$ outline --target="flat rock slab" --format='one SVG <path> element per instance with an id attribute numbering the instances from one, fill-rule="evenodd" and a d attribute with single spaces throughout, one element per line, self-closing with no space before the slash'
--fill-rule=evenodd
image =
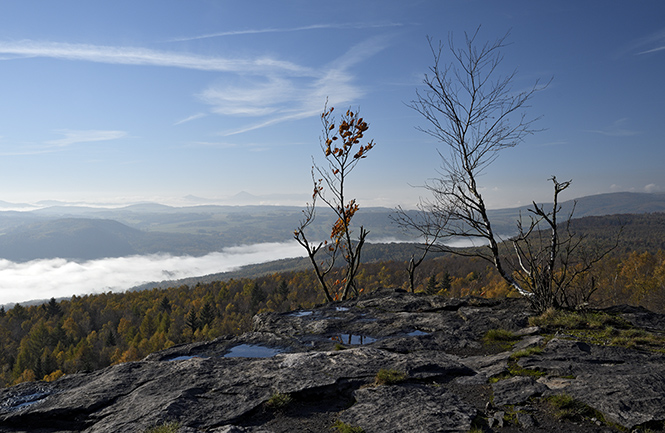
<path id="1" fill-rule="evenodd" d="M 30 384 L 4 390 L 0 401 L 10 402 L 0 408 L 0 425 L 18 429 L 27 425 L 47 431 L 74 430 L 92 433 L 139 432 L 150 426 L 171 419 L 178 419 L 185 427 L 208 428 L 232 423 L 262 405 L 275 393 L 289 394 L 315 391 L 335 393 L 373 381 L 379 369 L 392 369 L 406 372 L 412 379 L 425 380 L 473 374 L 471 370 L 456 361 L 453 357 L 442 352 L 432 353 L 398 354 L 366 347 L 341 351 L 292 353 L 279 355 L 270 358 L 208 358 L 196 357 L 173 361 L 147 361 L 123 364 L 85 375 L 66 376 L 53 384 L 43 384 L 37 396 Z"/>
<path id="2" fill-rule="evenodd" d="M 441 386 L 394 385 L 359 389 L 353 393 L 357 403 L 342 413 L 339 419 L 349 425 L 361 427 L 367 433 L 400 433 L 404 432 L 421 433 L 450 432 L 467 432 L 470 428 L 477 411 L 458 397 Z"/>
<path id="3" fill-rule="evenodd" d="M 545 347 L 542 353 L 521 359 L 519 365 L 526 368 L 547 372 L 550 377 L 539 381 L 551 389 L 552 393 L 566 393 L 603 413 L 606 419 L 629 429 L 650 422 L 665 420 L 665 354 L 633 350 L 620 347 L 591 345 L 572 340 L 552 339 Z"/>
<path id="4" fill-rule="evenodd" d="M 532 377 L 517 376 L 504 380 L 498 381 L 492 385 L 494 396 L 494 404 L 499 406 L 520 404 L 526 401 L 532 397 L 538 397 L 550 389 L 545 385 L 535 381 Z"/>

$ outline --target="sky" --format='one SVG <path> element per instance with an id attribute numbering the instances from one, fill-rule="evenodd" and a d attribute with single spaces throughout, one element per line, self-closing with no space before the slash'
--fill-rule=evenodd
<path id="1" fill-rule="evenodd" d="M 322 164 L 320 115 L 325 105 L 356 110 L 371 124 L 366 136 L 377 144 L 348 178 L 347 187 L 361 206 L 412 206 L 428 193 L 419 186 L 437 176 L 440 165 L 436 141 L 416 128 L 427 126 L 423 118 L 409 106 L 434 60 L 426 39 L 463 41 L 464 33 L 479 29 L 479 41 L 492 41 L 508 33 L 500 74 L 516 73 L 512 86 L 516 92 L 531 88 L 537 80 L 551 83 L 531 99 L 528 116 L 539 119 L 535 126 L 543 130 L 526 138 L 518 147 L 504 151 L 479 180 L 489 208 L 518 206 L 551 198 L 550 176 L 574 182 L 563 199 L 614 191 L 665 192 L 665 121 L 665 3 L 661 0 L 620 1 L 462 0 L 293 1 L 157 0 L 98 2 L 62 0 L 57 2 L 0 0 L 0 185 L 0 201 L 31 204 L 42 200 L 101 203 L 152 201 L 169 204 L 187 203 L 186 196 L 220 201 L 244 191 L 272 204 L 304 204 L 311 193 L 311 160 Z"/>

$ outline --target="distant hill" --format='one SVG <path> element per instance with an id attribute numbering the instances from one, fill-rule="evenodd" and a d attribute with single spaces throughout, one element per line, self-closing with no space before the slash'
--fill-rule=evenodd
<path id="1" fill-rule="evenodd" d="M 266 242 L 279 242 L 291 240 L 293 231 L 302 217 L 302 208 L 290 206 L 228 206 L 208 205 L 175 207 L 152 203 L 142 203 L 114 209 L 85 206 L 64 206 L 60 203 L 56 206 L 27 212 L 0 211 L 0 258 L 18 261 L 58 257 L 82 260 L 138 254 L 161 253 L 199 256 L 228 247 Z M 612 214 L 640 214 L 665 211 L 665 194 L 627 193 L 611 193 L 578 198 L 575 217 L 598 216 Z M 394 209 L 375 207 L 362 208 L 354 220 L 355 225 L 362 225 L 370 231 L 368 242 L 377 242 L 414 240 L 396 226 L 390 217 Z M 489 212 L 495 233 L 505 238 L 515 234 L 518 215 L 528 218 L 528 206 L 518 208 L 493 210 Z M 315 222 L 310 227 L 310 239 L 325 239 L 335 218 L 331 211 L 323 208 L 318 210 Z M 567 216 L 573 206 L 573 200 L 562 203 L 562 214 Z"/>
<path id="2" fill-rule="evenodd" d="M 589 216 L 572 220 L 571 226 L 572 232 L 584 236 L 595 245 L 603 248 L 613 245 L 620 230 L 619 246 L 612 253 L 618 255 L 632 251 L 649 252 L 654 253 L 660 250 L 665 250 L 665 213 L 645 213 L 643 214 L 630 214 L 595 216 Z M 131 290 L 140 290 L 158 287 L 164 288 L 185 285 L 193 286 L 199 283 L 206 283 L 244 278 L 254 278 L 275 273 L 310 269 L 310 263 L 308 258 L 291 258 L 253 265 L 248 265 L 233 271 L 183 279 L 147 283 L 136 287 Z M 391 261 L 408 261 L 412 254 L 418 255 L 420 251 L 416 243 L 381 243 L 379 244 L 366 244 L 363 249 L 362 258 L 362 263 L 371 263 Z M 430 253 L 426 258 L 431 259 L 441 256 L 441 253 Z"/>
<path id="3" fill-rule="evenodd" d="M 643 193 L 619 192 L 587 196 L 562 202 L 559 221 L 567 217 L 574 208 L 574 218 L 580 218 L 588 216 L 599 216 L 625 214 L 638 214 L 658 212 L 665 212 L 665 193 Z M 523 207 L 491 210 L 488 213 L 496 232 L 508 235 L 516 233 L 516 222 L 521 215 L 527 222 L 530 214 L 528 210 L 533 205 L 521 206 Z M 551 209 L 552 203 L 545 203 L 543 207 L 547 210 Z"/>
<path id="4" fill-rule="evenodd" d="M 0 257 L 19 262 L 42 258 L 53 258 L 92 259 L 106 257 L 119 257 L 138 253 L 130 244 L 128 239 L 138 236 L 140 232 L 115 221 L 95 219 L 74 219 L 70 218 L 36 223 L 13 230 L 0 237 Z"/>
<path id="5" fill-rule="evenodd" d="M 77 218 L 65 218 L 34 223 L 12 229 L 0 237 L 0 257 L 17 262 L 23 262 L 38 259 L 61 258 L 77 260 L 89 260 L 113 257 L 121 257 L 139 254 L 166 253 L 177 255 L 201 255 L 216 250 L 215 239 L 205 236 L 147 232 L 135 229 L 113 220 Z"/>

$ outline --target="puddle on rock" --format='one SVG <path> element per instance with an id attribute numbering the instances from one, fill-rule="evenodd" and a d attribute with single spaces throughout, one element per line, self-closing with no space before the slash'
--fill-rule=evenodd
<path id="1" fill-rule="evenodd" d="M 356 345 L 360 345 L 369 344 L 378 340 L 372 337 L 360 335 L 346 334 L 340 334 L 336 336 L 330 338 L 333 340 L 343 344 Z"/>
<path id="2" fill-rule="evenodd" d="M 339 312 L 349 311 L 349 308 L 345 307 L 336 307 L 336 311 Z"/>
<path id="3" fill-rule="evenodd" d="M 409 337 L 419 336 L 430 335 L 430 333 L 418 330 L 416 330 L 406 334 Z"/>
<path id="4" fill-rule="evenodd" d="M 228 358 L 236 357 L 257 358 L 268 358 L 284 352 L 284 350 L 279 348 L 273 348 L 259 345 L 247 344 L 242 344 L 237 346 L 232 347 L 223 357 Z"/>
<path id="5" fill-rule="evenodd" d="M 165 360 L 169 362 L 174 361 L 180 361 L 187 360 L 195 358 L 208 358 L 207 356 L 193 355 L 181 355 L 183 356 L 179 356 L 172 358 L 167 359 Z"/>
<path id="6" fill-rule="evenodd" d="M 297 312 L 290 313 L 289 316 L 294 317 L 305 317 L 313 314 L 313 312 L 311 311 L 295 311 Z"/>
<path id="7" fill-rule="evenodd" d="M 34 393 L 25 395 L 21 395 L 14 397 L 10 397 L 7 401 L 3 402 L 2 406 L 8 406 L 10 410 L 16 410 L 21 409 L 34 404 L 39 403 L 45 400 L 50 394 L 49 392 L 36 392 Z"/>

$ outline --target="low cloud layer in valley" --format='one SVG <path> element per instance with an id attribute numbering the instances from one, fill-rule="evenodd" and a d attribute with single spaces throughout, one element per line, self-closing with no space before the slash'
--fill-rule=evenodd
<path id="1" fill-rule="evenodd" d="M 226 248 L 220 252 L 211 253 L 201 257 L 160 255 L 144 255 L 76 262 L 64 259 L 49 259 L 18 263 L 0 259 L 0 305 L 31 300 L 65 297 L 110 291 L 119 292 L 147 282 L 177 279 L 229 271 L 244 265 L 260 263 L 292 257 L 300 257 L 304 255 L 304 249 L 294 241 L 286 243 L 266 243 Z"/>

